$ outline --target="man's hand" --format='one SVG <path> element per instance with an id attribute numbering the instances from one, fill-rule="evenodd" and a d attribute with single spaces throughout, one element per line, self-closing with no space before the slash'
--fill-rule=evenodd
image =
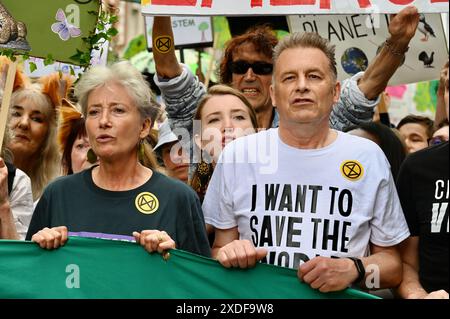
<path id="1" fill-rule="evenodd" d="M 407 50 L 410 42 L 414 36 L 419 22 L 419 14 L 417 8 L 413 6 L 408 6 L 395 15 L 391 16 L 391 20 L 389 26 L 389 30 L 390 36 L 380 53 L 372 60 L 363 76 L 358 82 L 358 87 L 367 99 L 372 100 L 376 99 L 385 89 L 389 81 L 396 71 L 403 63 L 405 58 L 404 54 Z"/>
<path id="2" fill-rule="evenodd" d="M 219 249 L 216 259 L 225 267 L 228 268 L 232 267 L 237 268 L 251 268 L 255 266 L 257 261 L 261 260 L 263 258 L 267 255 L 267 250 L 262 248 L 256 249 L 250 241 L 246 240 L 234 240 L 226 245 Z"/>
<path id="3" fill-rule="evenodd" d="M 58 248 L 66 243 L 68 239 L 68 230 L 66 226 L 58 226 L 60 227 L 47 228 L 47 227 L 41 230 L 32 236 L 31 241 L 36 242 L 41 248 L 50 250 Z"/>
<path id="4" fill-rule="evenodd" d="M 326 292 L 339 291 L 348 288 L 359 276 L 353 261 L 347 258 L 336 259 L 324 257 L 316 257 L 300 266 L 298 270 L 298 275 L 299 279 L 308 284 L 314 289 L 318 289 L 319 291 L 324 293 Z"/>
<path id="5" fill-rule="evenodd" d="M 397 14 L 391 16 L 391 20 L 389 26 L 389 32 L 391 36 L 390 41 L 395 43 L 396 42 L 409 43 L 414 36 L 419 23 L 420 16 L 418 11 L 416 7 L 412 6 L 408 6 L 402 10 Z"/>

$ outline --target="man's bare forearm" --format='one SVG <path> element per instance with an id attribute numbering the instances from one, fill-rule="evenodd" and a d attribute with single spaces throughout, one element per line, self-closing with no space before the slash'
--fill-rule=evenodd
<path id="1" fill-rule="evenodd" d="M 390 79 L 401 65 L 410 42 L 416 31 L 419 21 L 419 14 L 417 8 L 410 6 L 403 9 L 390 20 L 389 29 L 390 36 L 385 43 L 382 49 L 369 66 L 364 75 L 360 80 L 358 84 L 359 88 L 365 95 L 367 99 L 373 100 L 384 91 Z"/>
<path id="2" fill-rule="evenodd" d="M 360 80 L 358 86 L 362 92 L 363 92 L 367 99 L 372 100 L 377 98 L 386 88 L 390 79 L 401 65 L 404 55 L 396 55 L 401 52 L 405 52 L 408 47 L 409 41 L 405 43 L 397 42 L 392 42 L 389 48 L 385 45 L 369 66 Z"/>
<path id="3" fill-rule="evenodd" d="M 401 298 L 408 299 L 420 299 L 426 297 L 427 293 L 424 289 L 420 283 L 418 274 L 416 270 L 410 265 L 406 263 L 403 263 L 403 278 L 401 283 L 397 289 L 397 293 Z"/>
<path id="4" fill-rule="evenodd" d="M 372 248 L 373 254 L 362 259 L 364 265 L 366 269 L 366 282 L 370 283 L 372 278 L 375 279 L 379 279 L 379 287 L 365 287 L 372 289 L 380 289 L 397 287 L 400 283 L 402 279 L 402 264 L 399 252 L 397 251 L 395 247 L 385 248 L 378 247 L 376 251 Z M 379 275 L 379 278 L 375 277 Z"/>

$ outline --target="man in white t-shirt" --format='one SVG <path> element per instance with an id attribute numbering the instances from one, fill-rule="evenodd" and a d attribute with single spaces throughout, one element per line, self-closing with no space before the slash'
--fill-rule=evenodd
<path id="1" fill-rule="evenodd" d="M 333 46 L 315 33 L 293 34 L 283 40 L 275 48 L 273 79 L 271 89 L 272 102 L 278 109 L 280 120 L 279 127 L 235 140 L 225 148 L 213 174 L 203 205 L 206 223 L 216 227 L 213 255 L 225 267 L 252 268 L 258 260 L 271 264 L 298 269 L 299 278 L 314 288 L 324 292 L 341 290 L 355 283 L 365 283 L 368 289 L 398 286 L 402 275 L 402 265 L 396 246 L 410 235 L 401 208 L 388 162 L 380 148 L 371 141 L 330 129 L 329 118 L 333 104 L 338 101 L 340 92 Z"/>

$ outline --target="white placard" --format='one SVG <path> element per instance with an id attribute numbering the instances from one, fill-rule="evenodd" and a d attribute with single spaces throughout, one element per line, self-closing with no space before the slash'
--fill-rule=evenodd
<path id="1" fill-rule="evenodd" d="M 379 48 L 389 36 L 388 27 L 388 15 L 303 15 L 288 17 L 288 22 L 291 32 L 318 32 L 321 36 L 330 40 L 336 47 L 336 57 L 339 79 L 342 80 L 359 71 L 363 71 L 374 58 Z M 396 72 L 389 83 L 391 85 L 403 84 L 438 79 L 440 70 L 448 59 L 448 54 L 444 31 L 440 14 L 425 14 L 423 16 L 428 26 L 432 28 L 434 36 L 429 33 L 425 34 L 425 22 L 420 22 L 416 34 L 412 40 L 404 63 Z"/>
<path id="2" fill-rule="evenodd" d="M 212 21 L 211 17 L 176 16 L 177 17 L 172 17 L 172 27 L 174 36 L 175 47 L 196 47 L 212 45 L 213 39 Z M 152 37 L 153 17 L 149 16 L 145 16 L 147 46 L 150 50 L 152 47 Z"/>
<path id="3" fill-rule="evenodd" d="M 353 14 L 376 13 L 397 13 L 402 9 L 408 5 L 414 5 L 418 8 L 420 12 L 432 13 L 449 12 L 449 5 L 448 0 L 141 0 L 142 12 L 145 15 L 257 15 L 285 15 L 308 14 Z"/>

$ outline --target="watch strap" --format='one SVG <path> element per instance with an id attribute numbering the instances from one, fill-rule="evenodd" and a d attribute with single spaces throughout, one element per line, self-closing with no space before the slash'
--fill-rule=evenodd
<path id="1" fill-rule="evenodd" d="M 354 262 L 354 263 L 358 273 L 358 276 L 354 283 L 360 283 L 365 277 L 366 273 L 365 268 L 361 260 L 361 259 L 353 257 L 346 257 L 350 259 Z"/>

